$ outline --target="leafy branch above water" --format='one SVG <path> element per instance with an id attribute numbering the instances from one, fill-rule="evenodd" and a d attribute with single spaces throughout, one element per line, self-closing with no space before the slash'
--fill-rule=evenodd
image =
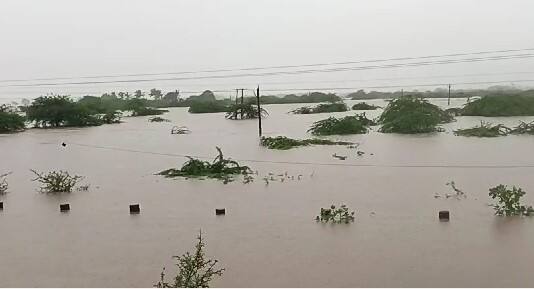
<path id="1" fill-rule="evenodd" d="M 46 193 L 50 193 L 71 192 L 72 190 L 79 181 L 84 177 L 76 175 L 71 175 L 66 171 L 54 171 L 45 173 L 41 173 L 34 170 L 30 170 L 37 176 L 33 181 L 37 181 L 41 183 L 40 191 Z"/>
<path id="2" fill-rule="evenodd" d="M 501 184 L 489 190 L 489 196 L 493 199 L 497 199 L 498 203 L 491 206 L 495 209 L 495 214 L 501 216 L 521 216 L 519 215 L 529 216 L 534 213 L 533 207 L 520 204 L 520 199 L 527 193 L 520 188 L 513 186 L 511 190 L 506 186 Z"/>
<path id="3" fill-rule="evenodd" d="M 329 223 L 327 222 L 336 223 L 349 223 L 354 221 L 355 217 L 354 218 L 355 213 L 354 211 L 350 212 L 348 207 L 346 205 L 342 204 L 338 209 L 335 205 L 331 205 L 330 208 L 324 209 L 326 208 L 321 208 L 320 215 L 316 217 L 316 221 L 320 222 Z"/>

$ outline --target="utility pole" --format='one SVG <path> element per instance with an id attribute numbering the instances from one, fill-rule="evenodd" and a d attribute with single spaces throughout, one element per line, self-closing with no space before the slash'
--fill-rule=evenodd
<path id="1" fill-rule="evenodd" d="M 401 97 L 403 97 L 404 96 L 403 89 L 401 89 Z"/>
<path id="2" fill-rule="evenodd" d="M 260 140 L 262 136 L 262 125 L 261 118 L 262 118 L 260 102 L 260 91 L 259 84 L 256 91 L 257 106 L 258 112 L 258 129 Z"/>
<path id="3" fill-rule="evenodd" d="M 243 93 L 244 95 L 244 89 L 241 89 L 241 119 L 243 119 L 243 115 L 244 113 L 243 108 L 244 98 Z"/>
<path id="4" fill-rule="evenodd" d="M 234 113 L 234 118 L 237 119 L 237 111 L 238 99 L 239 89 L 236 89 L 236 97 L 235 101 L 236 109 Z"/>
<path id="5" fill-rule="evenodd" d="M 449 84 L 448 87 L 448 106 L 450 106 L 451 89 L 451 84 Z"/>

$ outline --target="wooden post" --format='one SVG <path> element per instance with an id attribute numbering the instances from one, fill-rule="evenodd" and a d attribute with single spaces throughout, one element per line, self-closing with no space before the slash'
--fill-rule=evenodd
<path id="1" fill-rule="evenodd" d="M 241 119 L 243 119 L 244 111 L 243 111 L 244 95 L 244 89 L 241 89 L 241 112 L 240 116 L 241 114 Z"/>
<path id="2" fill-rule="evenodd" d="M 451 89 L 451 84 L 449 84 L 448 87 L 448 106 L 450 106 Z"/>
<path id="3" fill-rule="evenodd" d="M 236 89 L 236 98 L 235 102 L 236 106 L 236 111 L 234 113 L 234 117 L 237 121 L 237 111 L 238 99 L 239 89 Z"/>
<path id="4" fill-rule="evenodd" d="M 261 114 L 260 97 L 260 90 L 259 85 L 258 85 L 256 93 L 257 102 L 258 116 L 258 122 L 259 136 L 261 140 L 262 134 L 262 124 L 261 120 L 262 116 Z"/>

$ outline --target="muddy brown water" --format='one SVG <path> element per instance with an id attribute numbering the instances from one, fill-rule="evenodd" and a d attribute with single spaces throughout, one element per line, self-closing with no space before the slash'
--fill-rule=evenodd
<path id="1" fill-rule="evenodd" d="M 188 114 L 186 108 L 175 108 L 165 115 L 172 123 L 149 123 L 146 117 L 126 118 L 123 124 L 77 129 L 30 130 L 17 134 L 0 136 L 0 172 L 14 171 L 9 177 L 10 193 L 1 197 L 5 208 L 0 213 L 0 287 L 149 287 L 158 281 L 162 266 L 171 276 L 174 268 L 171 256 L 193 249 L 196 234 L 202 229 L 207 245 L 207 255 L 218 258 L 226 270 L 223 276 L 214 280 L 211 286 L 230 287 L 341 287 L 422 286 L 435 287 L 478 286 L 499 287 L 534 286 L 534 218 L 498 218 L 489 206 L 488 188 L 500 184 L 517 184 L 527 191 L 524 203 L 534 203 L 534 168 L 522 167 L 495 168 L 490 166 L 534 166 L 534 136 L 513 136 L 485 139 L 453 136 L 451 129 L 473 126 L 483 119 L 510 125 L 533 118 L 498 118 L 460 117 L 457 122 L 445 125 L 447 132 L 420 136 L 372 133 L 330 138 L 358 142 L 365 155 L 358 157 L 355 150 L 340 146 L 314 146 L 284 151 L 268 150 L 258 145 L 256 121 L 226 121 L 222 114 Z M 185 160 L 181 155 L 216 156 L 215 145 L 220 146 L 226 154 L 259 172 L 254 183 L 246 184 L 236 181 L 227 185 L 211 180 L 166 179 L 153 174 L 164 169 L 180 166 Z M 329 114 L 291 115 L 286 112 L 301 105 L 267 105 L 270 116 L 264 120 L 264 135 L 285 135 L 291 137 L 308 137 L 306 130 L 313 121 L 325 118 Z M 30 169 L 44 170 L 63 169 L 85 176 L 83 183 L 90 184 L 89 191 L 55 195 L 39 194 Z M 314 222 L 319 208 L 343 203 L 356 210 L 356 220 L 353 224 L 327 225 Z M 433 198 L 436 193 L 450 193 L 451 189 L 445 185 L 451 179 L 468 195 L 464 200 Z M 270 173 L 294 175 L 296 180 L 272 181 L 267 185 L 261 178 Z M 175 125 L 187 125 L 193 133 L 187 135 L 170 135 L 170 128 Z M 451 219 L 449 223 L 438 222 L 438 210 L 451 210 Z M 140 215 L 129 215 L 128 206 L 136 202 L 142 207 Z M 71 204 L 70 213 L 59 213 L 59 203 Z M 227 209 L 226 216 L 215 216 L 215 207 Z M 331 157 L 335 153 L 349 156 L 344 162 Z M 463 105 L 465 99 L 453 99 L 453 106 Z M 446 100 L 438 99 L 432 101 L 446 106 Z M 369 102 L 384 104 L 381 99 Z M 352 112 L 330 114 L 347 115 Z"/>

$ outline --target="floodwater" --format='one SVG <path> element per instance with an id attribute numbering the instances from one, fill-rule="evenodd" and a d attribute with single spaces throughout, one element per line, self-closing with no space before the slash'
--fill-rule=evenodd
<path id="1" fill-rule="evenodd" d="M 207 244 L 207 254 L 220 260 L 226 271 L 211 284 L 217 287 L 359 287 L 404 286 L 453 287 L 462 286 L 503 287 L 534 286 L 534 218 L 505 218 L 493 216 L 487 189 L 501 183 L 521 186 L 527 193 L 524 202 L 534 204 L 534 136 L 513 136 L 483 139 L 454 136 L 450 130 L 460 127 L 469 127 L 485 120 L 513 125 L 519 120 L 530 120 L 534 118 L 500 118 L 460 117 L 457 122 L 445 125 L 447 132 L 420 136 L 372 133 L 331 138 L 358 142 L 365 155 L 358 157 L 355 150 L 340 146 L 314 146 L 284 151 L 268 150 L 258 145 L 257 121 L 225 121 L 223 114 L 188 114 L 186 108 L 173 108 L 164 117 L 171 119 L 172 123 L 149 123 L 146 117 L 126 118 L 122 124 L 76 129 L 30 130 L 17 134 L 0 136 L 0 172 L 14 171 L 9 177 L 10 193 L 1 197 L 5 208 L 0 213 L 0 287 L 149 287 L 158 281 L 162 266 L 171 276 L 174 270 L 172 257 L 194 249 L 195 238 L 201 228 Z M 216 156 L 215 146 L 221 147 L 225 154 L 258 171 L 257 179 L 248 185 L 238 181 L 226 185 L 214 180 L 165 179 L 153 173 L 172 167 L 179 167 L 186 159 L 179 155 Z M 264 135 L 284 135 L 297 138 L 308 137 L 306 130 L 313 121 L 325 118 L 328 114 L 294 115 L 286 113 L 300 104 L 264 106 L 271 115 L 264 120 Z M 82 182 L 91 185 L 88 191 L 56 195 L 37 193 L 38 184 L 32 181 L 31 168 L 42 171 L 63 169 L 86 177 Z M 343 203 L 356 211 L 355 223 L 334 225 L 317 223 L 313 220 L 321 207 Z M 446 183 L 452 180 L 468 195 L 466 199 L 434 198 L 435 194 L 452 193 Z M 294 180 L 264 182 L 262 178 L 270 173 L 294 175 Z M 187 125 L 193 133 L 187 135 L 170 135 L 172 125 Z M 451 222 L 438 222 L 438 210 L 451 210 Z M 128 205 L 140 203 L 142 213 L 130 216 Z M 59 203 L 70 202 L 71 212 L 59 213 Z M 215 207 L 227 209 L 226 216 L 215 216 Z M 349 156 L 345 161 L 332 158 L 333 153 Z M 461 106 L 466 99 L 453 99 L 452 106 Z M 446 100 L 431 100 L 445 106 Z M 384 104 L 380 99 L 368 102 Z M 339 116 L 353 112 L 331 114 Z"/>

